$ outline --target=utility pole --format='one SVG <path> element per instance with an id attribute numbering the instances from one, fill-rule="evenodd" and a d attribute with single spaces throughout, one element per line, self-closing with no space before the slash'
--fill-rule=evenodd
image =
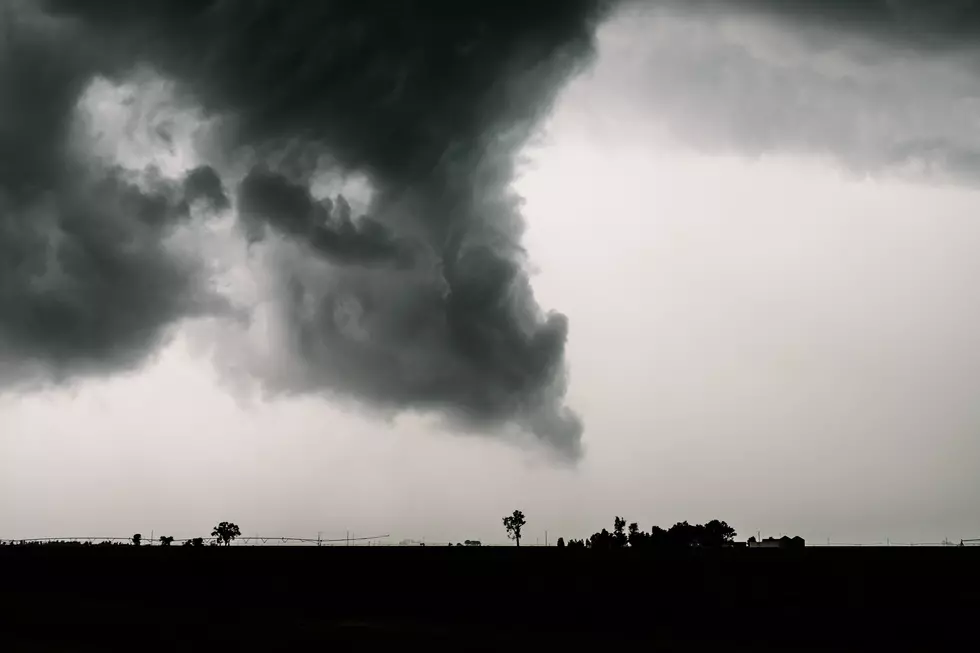
<path id="1" fill-rule="evenodd" d="M 545 530 L 545 545 L 547 548 L 548 544 L 548 532 L 549 531 Z"/>

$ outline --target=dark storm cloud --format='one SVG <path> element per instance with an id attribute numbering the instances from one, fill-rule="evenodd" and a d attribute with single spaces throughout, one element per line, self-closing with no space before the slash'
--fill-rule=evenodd
<path id="1" fill-rule="evenodd" d="M 50 11 L 82 18 L 118 49 L 120 60 L 149 59 L 192 89 L 206 106 L 234 112 L 241 141 L 254 144 L 277 139 L 323 140 L 333 157 L 349 168 L 365 169 L 390 184 L 424 181 L 451 146 L 475 156 L 482 141 L 500 136 L 490 128 L 504 130 L 522 127 L 545 111 L 555 91 L 591 46 L 592 32 L 602 4 L 599 0 L 542 0 L 516 11 L 505 3 L 461 3 L 445 0 L 422 2 L 389 2 L 385 0 L 280 3 L 266 0 L 244 4 L 230 0 L 150 0 L 137 6 L 123 0 L 48 0 Z"/>
<path id="2" fill-rule="evenodd" d="M 186 216 L 186 206 L 172 190 L 143 191 L 116 172 L 109 172 L 97 180 L 73 180 L 46 191 L 46 196 L 5 204 L 0 228 L 0 349 L 5 357 L 0 379 L 4 384 L 36 381 L 38 375 L 67 378 L 78 372 L 97 372 L 135 367 L 158 345 L 167 325 L 177 319 L 218 309 L 220 303 L 199 287 L 198 269 L 190 263 L 183 263 L 165 250 L 163 242 L 170 229 Z"/>
<path id="3" fill-rule="evenodd" d="M 345 198 L 316 200 L 306 185 L 292 181 L 283 175 L 264 169 L 252 169 L 241 183 L 239 190 L 238 210 L 250 243 L 263 239 L 266 224 L 283 233 L 308 243 L 315 252 L 332 260 L 343 263 L 388 263 L 400 266 L 411 264 L 411 253 L 406 243 L 397 241 L 383 224 L 364 216 L 357 220 L 352 219 L 351 207 Z"/>
<path id="4" fill-rule="evenodd" d="M 976 184 L 980 173 L 980 132 L 975 128 L 980 92 L 980 3 L 949 0 L 933 2 L 855 0 L 838 2 L 739 0 L 660 1 L 636 3 L 607 31 L 608 69 L 600 76 L 610 87 L 590 92 L 608 97 L 647 123 L 656 122 L 684 143 L 710 151 L 728 151 L 755 156 L 771 153 L 827 156 L 855 174 L 897 174 L 907 178 Z"/>
<path id="5" fill-rule="evenodd" d="M 189 171 L 185 177 L 183 185 L 185 198 L 189 202 L 204 201 L 209 208 L 215 211 L 220 211 L 229 208 L 230 203 L 225 191 L 224 185 L 218 173 L 211 166 L 200 166 Z"/>
<path id="6" fill-rule="evenodd" d="M 0 388 L 70 378 L 79 373 L 96 373 L 136 367 L 160 343 L 169 324 L 181 317 L 217 310 L 220 303 L 202 288 L 199 267 L 169 254 L 164 244 L 169 233 L 188 217 L 186 200 L 177 185 L 150 178 L 140 182 L 123 171 L 89 162 L 76 151 L 72 131 L 77 99 L 96 68 L 97 59 L 84 43 L 74 40 L 71 28 L 27 10 L 27 3 L 7 5 L 0 34 Z"/>
<path id="7" fill-rule="evenodd" d="M 571 459 L 580 454 L 581 423 L 563 404 L 566 321 L 561 315 L 544 315 L 531 294 L 520 245 L 524 223 L 511 185 L 517 153 L 552 104 L 561 85 L 591 57 L 595 27 L 610 3 L 599 0 L 540 0 L 520 6 L 495 2 L 348 0 L 298 2 L 210 0 L 50 0 L 42 4 L 48 16 L 65 21 L 94 52 L 91 69 L 118 79 L 134 64 L 147 64 L 178 83 L 179 90 L 224 121 L 217 153 L 225 161 L 241 156 L 258 163 L 237 191 L 241 221 L 253 241 L 270 227 L 331 268 L 329 274 L 300 260 L 282 261 L 280 275 L 289 290 L 280 300 L 297 348 L 289 371 L 265 380 L 275 390 L 344 392 L 388 409 L 437 409 L 468 424 L 491 428 L 516 422 Z M 127 335 L 149 341 L 188 295 L 189 280 L 158 248 L 164 227 L 110 220 L 117 228 L 137 229 L 136 246 L 117 251 L 93 235 L 81 252 L 110 248 L 114 275 L 143 259 L 154 264 L 133 270 L 124 283 L 165 294 L 163 301 L 126 306 L 126 298 L 146 293 L 120 292 L 111 307 L 96 301 L 85 308 L 91 315 L 126 314 Z M 345 201 L 314 200 L 309 184 L 326 156 L 333 170 L 365 174 L 375 193 L 367 217 L 352 218 Z M 86 74 L 65 81 L 42 77 L 63 102 L 52 118 L 38 128 L 55 151 L 65 139 L 57 131 Z M 193 172 L 184 186 L 188 196 L 224 206 L 222 185 L 209 168 Z M 35 348 L 42 354 L 76 351 L 73 339 L 54 333 Z M 94 357 L 124 339 L 106 337 L 94 346 L 78 336 Z M 31 260 L 43 250 L 42 238 L 17 240 Z M 48 43 L 42 53 L 59 71 L 63 54 Z M 47 175 L 62 159 L 56 152 L 36 168 Z M 98 297 L 109 283 L 99 276 Z M 7 217 L 22 231 L 25 220 Z"/>
<path id="8" fill-rule="evenodd" d="M 848 31 L 905 45 L 929 48 L 944 48 L 974 45 L 980 34 L 980 3 L 975 0 L 689 0 L 686 4 L 691 8 L 713 11 L 737 9 L 776 17 L 796 25 L 805 24 Z"/>
<path id="9" fill-rule="evenodd" d="M 291 322 L 296 348 L 310 364 L 277 381 L 286 389 L 320 388 L 351 392 L 384 409 L 397 410 L 406 406 L 441 410 L 471 426 L 496 427 L 504 415 L 533 430 L 544 442 L 569 455 L 576 453 L 582 424 L 563 404 L 562 355 L 568 323 L 562 315 L 541 316 L 534 307 L 529 285 L 519 266 L 487 247 L 473 247 L 465 253 L 450 280 L 418 269 L 393 277 L 376 271 L 345 270 L 327 279 L 299 268 L 289 280 Z"/>

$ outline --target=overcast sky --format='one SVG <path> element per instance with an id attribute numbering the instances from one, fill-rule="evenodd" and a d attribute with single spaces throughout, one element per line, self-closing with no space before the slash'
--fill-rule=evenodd
<path id="1" fill-rule="evenodd" d="M 157 205 L 113 189 L 113 207 L 51 217 L 19 176 L 49 184 L 54 198 L 90 196 L 46 172 L 47 150 L 14 167 L 19 107 L 0 105 L 0 283 L 0 376 L 0 537 L 206 535 L 218 520 L 235 520 L 246 534 L 337 537 L 391 534 L 391 539 L 504 541 L 500 517 L 518 507 L 528 516 L 526 541 L 586 536 L 621 515 L 643 526 L 725 519 L 741 536 L 797 534 L 816 542 L 927 542 L 980 536 L 980 401 L 980 307 L 974 298 L 980 279 L 980 112 L 980 50 L 970 44 L 974 7 L 959 2 L 963 16 L 935 11 L 929 30 L 913 31 L 916 3 L 853 2 L 853 9 L 772 11 L 767 2 L 720 2 L 628 4 L 598 28 L 595 57 L 584 72 L 536 73 L 528 80 L 560 89 L 549 114 L 479 116 L 478 126 L 540 124 L 532 139 L 451 169 L 488 181 L 460 211 L 493 215 L 458 222 L 399 217 L 417 211 L 442 215 L 442 189 L 463 174 L 439 172 L 418 182 L 405 172 L 412 160 L 323 132 L 337 162 L 292 180 L 302 207 L 342 191 L 355 212 L 377 211 L 377 230 L 310 232 L 282 208 L 290 186 L 261 166 L 265 127 L 237 105 L 245 85 L 215 93 L 179 88 L 180 62 L 170 53 L 150 53 L 140 69 L 81 68 L 66 137 L 74 158 L 112 169 Z M 465 344 L 444 345 L 435 326 L 412 332 L 389 325 L 435 306 L 425 246 L 463 226 L 494 246 L 484 258 L 462 258 L 449 284 L 466 303 L 466 337 L 489 349 L 481 324 L 498 330 L 493 359 L 477 358 Z M 53 268 L 110 260 L 67 287 L 49 270 L 23 286 L 17 261 L 41 260 L 26 219 L 55 244 L 77 237 L 85 254 Z M 38 11 L 22 10 L 41 46 L 0 41 L 0 82 L 27 94 L 13 57 L 44 52 L 44 39 L 87 41 Z M 289 336 L 324 324 L 283 299 L 289 281 L 334 297 L 331 331 L 313 349 L 294 349 Z M 516 285 L 516 298 L 498 313 L 479 309 L 498 295 L 475 280 L 500 273 Z M 523 199 L 524 232 L 503 197 L 510 180 Z M 85 231 L 93 220 L 100 238 L 120 240 L 103 259 Z M 515 260 L 528 272 L 533 296 L 504 271 Z M 177 225 L 164 231 L 146 213 L 161 203 Z M 187 171 L 206 165 L 215 182 L 191 187 Z M 63 322 L 38 334 L 41 307 Z M 154 162 L 163 180 L 129 176 Z M 197 274 L 208 278 L 213 293 L 191 290 Z M 143 300 L 166 287 L 166 300 Z M 247 125 L 228 137 L 225 124 Z"/>

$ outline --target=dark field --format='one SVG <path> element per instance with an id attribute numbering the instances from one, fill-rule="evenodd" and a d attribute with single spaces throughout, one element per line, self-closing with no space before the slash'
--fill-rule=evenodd
<path id="1" fill-rule="evenodd" d="M 0 650 L 21 651 L 133 650 L 280 650 L 300 646 L 358 645 L 437 650 L 551 650 L 640 646 L 647 650 L 679 650 L 695 646 L 717 650 L 870 650 L 975 646 L 980 603 L 980 548 L 813 548 L 796 551 L 729 549 L 692 552 L 602 551 L 543 548 L 360 548 L 208 547 L 200 549 L 149 547 L 75 548 L 10 548 L 0 549 Z"/>

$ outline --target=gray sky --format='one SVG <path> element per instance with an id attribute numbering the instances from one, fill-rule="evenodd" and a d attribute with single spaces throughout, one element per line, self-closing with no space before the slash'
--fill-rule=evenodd
<path id="1" fill-rule="evenodd" d="M 620 514 L 642 526 L 724 518 L 742 535 L 796 533 L 815 541 L 933 541 L 980 536 L 977 508 L 980 491 L 980 409 L 973 396 L 980 374 L 980 312 L 972 295 L 980 276 L 980 198 L 974 180 L 979 163 L 977 50 L 895 40 L 887 30 L 857 30 L 843 18 L 803 25 L 799 16 L 770 15 L 761 1 L 740 12 L 703 1 L 696 11 L 667 3 L 621 15 L 602 25 L 594 67 L 564 88 L 538 140 L 527 148 L 517 188 L 525 198 L 526 246 L 536 301 L 568 317 L 566 402 L 584 423 L 579 459 L 568 461 L 573 435 L 526 435 L 513 428 L 559 409 L 545 381 L 542 413 L 492 406 L 492 422 L 444 422 L 384 384 L 344 385 L 321 371 L 287 369 L 272 313 L 257 310 L 247 330 L 221 312 L 181 312 L 161 345 L 135 365 L 85 371 L 66 382 L 0 393 L 0 537 L 206 534 L 217 520 L 234 520 L 248 533 L 302 536 L 391 533 L 393 538 L 504 540 L 499 517 L 518 507 L 529 517 L 527 539 L 588 536 Z M 103 80 L 85 87 L 74 140 L 88 153 L 135 171 L 154 161 L 174 181 L 195 165 L 213 164 L 227 180 L 244 178 L 248 164 L 214 160 L 208 140 L 222 138 L 202 112 L 153 71 L 143 70 L 129 82 L 141 100 L 127 105 L 119 85 Z M 287 238 L 264 240 L 250 258 L 232 214 L 207 222 L 193 216 L 167 237 L 166 246 L 186 259 L 203 260 L 231 304 L 262 306 L 279 292 L 275 272 L 285 267 L 309 283 L 347 284 L 409 292 L 307 257 Z M 309 182 L 315 194 L 342 190 L 357 209 L 382 192 L 363 179 L 327 172 Z M 167 120 L 172 150 L 165 156 L 151 136 L 158 120 Z M 135 239 L 161 265 L 150 226 Z M 457 380 L 494 393 L 504 375 L 485 381 Z M 439 392 L 433 398 L 466 409 L 469 401 Z M 12 369 L 29 369 L 23 358 L 1 358 Z M 442 361 L 456 354 L 436 348 L 425 350 Z M 367 359 L 325 359 L 341 366 Z"/>

